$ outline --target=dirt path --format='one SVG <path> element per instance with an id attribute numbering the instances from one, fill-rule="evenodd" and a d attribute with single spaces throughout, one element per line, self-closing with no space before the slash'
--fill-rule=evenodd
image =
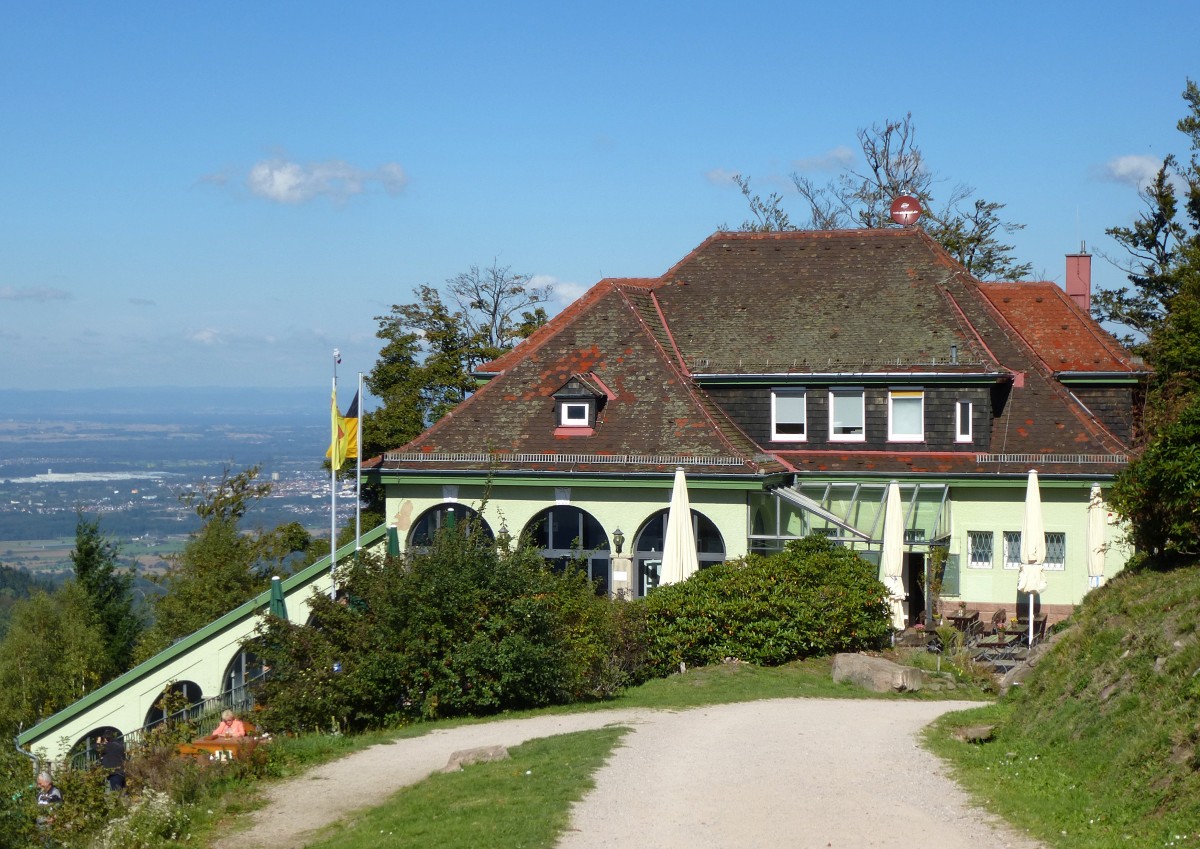
<path id="1" fill-rule="evenodd" d="M 498 722 L 449 729 L 368 749 L 271 787 L 266 806 L 252 814 L 251 830 L 228 836 L 217 849 L 301 849 L 313 831 L 357 809 L 378 805 L 401 787 L 420 780 L 445 765 L 452 751 L 494 744 L 513 746 L 530 739 L 620 723 L 635 729 L 596 776 L 597 786 L 573 810 L 571 829 L 560 843 L 561 849 L 603 849 L 638 845 L 650 849 L 764 847 L 912 847 L 951 849 L 972 845 L 1014 849 L 1036 849 L 1040 844 L 1015 834 L 970 805 L 965 795 L 945 774 L 937 759 L 916 744 L 918 730 L 944 712 L 975 706 L 971 703 L 785 699 L 675 711 L 622 710 Z"/>

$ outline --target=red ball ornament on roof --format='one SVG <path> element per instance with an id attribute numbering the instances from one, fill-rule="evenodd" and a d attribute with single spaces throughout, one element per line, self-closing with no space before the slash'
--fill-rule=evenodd
<path id="1" fill-rule="evenodd" d="M 908 195 L 902 195 L 895 198 L 890 207 L 890 214 L 893 221 L 904 226 L 914 225 L 922 213 L 919 202 L 916 198 Z"/>

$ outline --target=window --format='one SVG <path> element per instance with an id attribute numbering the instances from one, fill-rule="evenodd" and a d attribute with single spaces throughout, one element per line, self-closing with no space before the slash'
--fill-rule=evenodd
<path id="1" fill-rule="evenodd" d="M 969 553 L 968 562 L 969 568 L 980 569 L 991 569 L 993 559 L 993 544 L 994 534 L 990 531 L 968 531 L 968 543 Z"/>
<path id="2" fill-rule="evenodd" d="M 779 389 L 772 392 L 772 440 L 781 441 L 804 441 L 806 437 L 806 391 L 797 389 Z"/>
<path id="3" fill-rule="evenodd" d="M 970 400 L 959 400 L 956 404 L 956 441 L 962 443 L 968 443 L 973 441 L 973 427 L 972 423 L 973 405 Z"/>
<path id="4" fill-rule="evenodd" d="M 1006 531 L 1003 533 L 1004 559 L 1004 569 L 1019 569 L 1021 565 L 1021 532 L 1017 531 Z"/>
<path id="5" fill-rule="evenodd" d="M 923 390 L 894 390 L 889 392 L 889 441 L 919 442 L 924 441 L 923 398 Z"/>
<path id="6" fill-rule="evenodd" d="M 1065 570 L 1066 558 L 1066 534 L 1061 532 L 1047 532 L 1045 536 L 1046 542 L 1046 557 L 1044 569 L 1058 571 Z"/>
<path id="7" fill-rule="evenodd" d="M 560 425 L 567 427 L 586 427 L 590 425 L 590 404 L 586 402 L 562 402 L 560 408 Z"/>
<path id="8" fill-rule="evenodd" d="M 860 389 L 830 389 L 830 441 L 865 441 L 864 391 Z"/>

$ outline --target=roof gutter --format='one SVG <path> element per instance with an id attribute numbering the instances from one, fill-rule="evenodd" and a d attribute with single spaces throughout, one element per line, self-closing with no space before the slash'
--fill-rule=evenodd
<path id="1" fill-rule="evenodd" d="M 792 372 L 771 373 L 693 373 L 692 378 L 699 382 L 726 383 L 797 381 L 841 382 L 847 379 L 912 382 L 916 380 L 937 382 L 966 380 L 989 383 L 1012 378 L 1012 372 L 929 372 L 915 371 L 893 372 Z"/>

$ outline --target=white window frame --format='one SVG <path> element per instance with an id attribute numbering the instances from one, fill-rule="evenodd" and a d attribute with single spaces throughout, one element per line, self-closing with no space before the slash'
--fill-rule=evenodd
<path id="1" fill-rule="evenodd" d="M 865 390 L 861 388 L 848 388 L 830 388 L 829 393 L 829 441 L 834 442 L 863 442 L 866 438 L 865 405 Z M 835 432 L 835 412 L 838 406 L 837 402 L 839 397 L 851 399 L 857 397 L 862 425 L 859 433 L 847 433 L 839 434 Z"/>
<path id="2" fill-rule="evenodd" d="M 973 442 L 973 401 L 965 399 L 960 399 L 956 403 L 955 441 L 959 443 L 968 443 Z M 964 423 L 966 432 L 964 434 Z"/>
<path id="3" fill-rule="evenodd" d="M 1002 549 L 1003 566 L 1004 570 L 1019 570 L 1022 564 L 1020 554 L 1022 531 L 1004 531 L 1002 535 Z"/>
<path id="4" fill-rule="evenodd" d="M 1064 571 L 1066 566 L 1066 545 L 1067 541 L 1065 532 L 1059 532 L 1047 531 L 1045 535 L 1047 556 L 1043 568 L 1049 571 Z M 1052 554 L 1059 555 L 1060 559 L 1051 559 Z"/>
<path id="5" fill-rule="evenodd" d="M 788 441 L 801 442 L 807 440 L 807 393 L 805 389 L 790 388 L 772 389 L 771 402 L 771 440 L 776 441 Z M 799 421 L 781 421 L 778 402 L 780 398 L 799 399 L 801 406 L 801 417 Z M 789 433 L 780 431 L 780 424 L 799 424 L 802 429 L 800 433 Z"/>
<path id="6" fill-rule="evenodd" d="M 888 442 L 925 442 L 924 423 L 924 391 L 917 389 L 895 389 L 888 392 Z M 916 400 L 920 401 L 920 425 L 919 432 L 900 432 L 896 430 L 896 417 L 894 413 L 894 404 L 897 399 L 907 401 Z"/>
<path id="7" fill-rule="evenodd" d="M 994 531 L 967 531 L 968 555 L 968 568 L 975 569 L 989 569 L 993 567 L 995 552 L 994 544 L 995 536 Z M 987 560 L 977 557 L 976 540 L 982 542 L 986 536 L 987 547 Z"/>
<path id="8" fill-rule="evenodd" d="M 565 401 L 561 403 L 560 414 L 560 426 L 567 427 L 587 427 L 591 426 L 591 404 L 586 401 Z M 574 410 L 582 410 L 583 414 L 582 420 L 570 417 L 569 413 Z"/>

